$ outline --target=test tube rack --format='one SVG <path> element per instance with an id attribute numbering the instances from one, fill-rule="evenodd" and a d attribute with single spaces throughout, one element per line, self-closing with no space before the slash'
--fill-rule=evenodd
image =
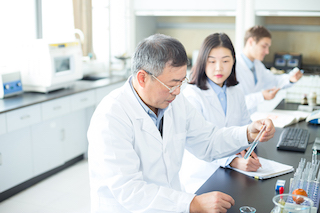
<path id="1" fill-rule="evenodd" d="M 292 193 L 294 189 L 300 188 L 304 189 L 307 193 L 309 198 L 313 200 L 314 204 L 312 213 L 315 209 L 315 213 L 319 207 L 319 203 L 320 195 L 319 197 L 320 189 L 320 170 L 318 171 L 319 167 L 320 163 L 316 158 L 316 154 L 314 153 L 313 152 L 312 158 L 312 162 L 307 162 L 306 164 L 306 159 L 302 158 L 301 159 L 295 173 L 294 172 L 294 177 L 290 179 L 290 188 L 289 193 L 291 194 Z"/>

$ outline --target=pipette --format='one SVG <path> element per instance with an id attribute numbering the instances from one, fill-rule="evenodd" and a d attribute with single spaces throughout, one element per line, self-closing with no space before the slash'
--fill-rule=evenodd
<path id="1" fill-rule="evenodd" d="M 247 152 L 244 157 L 244 159 L 247 159 L 251 154 L 254 149 L 255 149 L 259 142 L 261 136 L 264 131 L 265 131 L 266 127 L 265 125 L 264 125 L 255 139 L 252 144 L 252 145 Z"/>

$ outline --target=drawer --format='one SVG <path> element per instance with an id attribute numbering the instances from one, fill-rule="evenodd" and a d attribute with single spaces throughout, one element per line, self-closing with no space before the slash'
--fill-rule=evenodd
<path id="1" fill-rule="evenodd" d="M 0 114 L 0 135 L 6 133 L 6 118 L 5 113 L 1 113 L 3 114 Z"/>
<path id="2" fill-rule="evenodd" d="M 70 98 L 71 104 L 71 111 L 73 111 L 89 107 L 94 105 L 95 95 L 94 90 L 89 90 L 91 91 L 88 91 L 72 95 Z"/>
<path id="3" fill-rule="evenodd" d="M 43 120 L 47 120 L 53 118 L 66 114 L 70 112 L 70 98 L 68 97 L 63 97 L 65 98 L 61 98 L 54 100 L 48 101 L 41 104 L 42 114 L 42 118 Z"/>
<path id="4" fill-rule="evenodd" d="M 8 112 L 6 114 L 7 130 L 8 132 L 16 130 L 25 127 L 27 127 L 33 124 L 37 123 L 41 121 L 41 111 L 40 104 L 37 104 L 32 106 L 26 107 Z"/>

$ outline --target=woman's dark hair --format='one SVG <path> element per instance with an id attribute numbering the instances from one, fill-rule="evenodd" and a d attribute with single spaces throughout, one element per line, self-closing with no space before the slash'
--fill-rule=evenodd
<path id="1" fill-rule="evenodd" d="M 234 64 L 230 75 L 226 80 L 226 85 L 227 87 L 232 86 L 234 86 L 238 84 L 238 82 L 236 78 L 236 73 L 235 69 L 236 65 L 235 51 L 232 43 L 229 37 L 224 33 L 214 33 L 205 38 L 199 51 L 199 52 L 195 66 L 192 69 L 191 77 L 191 81 L 190 84 L 194 84 L 198 86 L 199 88 L 203 90 L 207 90 L 208 88 L 206 83 L 207 81 L 207 76 L 205 72 L 208 57 L 210 53 L 210 52 L 213 48 L 222 47 L 226 48 L 230 50 L 234 60 Z"/>

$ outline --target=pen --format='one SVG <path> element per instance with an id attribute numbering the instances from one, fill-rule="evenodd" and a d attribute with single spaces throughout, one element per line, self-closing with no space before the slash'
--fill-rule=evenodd
<path id="1" fill-rule="evenodd" d="M 250 156 L 252 152 L 258 144 L 260 138 L 262 133 L 265 131 L 266 127 L 265 125 L 264 125 L 257 136 L 253 142 L 251 147 L 249 149 L 247 153 L 245 154 L 244 159 L 246 159 Z"/>
<path id="2" fill-rule="evenodd" d="M 250 157 L 254 158 L 251 153 L 250 156 Z M 245 150 L 243 150 L 247 153 L 249 151 Z"/>
<path id="3" fill-rule="evenodd" d="M 254 158 L 252 154 L 250 154 L 250 157 L 254 159 L 256 159 L 255 156 Z M 257 179 L 259 179 L 259 177 L 260 176 L 256 176 L 253 178 Z M 245 150 L 243 150 L 247 153 L 249 151 Z M 262 165 L 259 167 L 262 168 Z M 258 177 L 258 178 L 257 178 L 257 177 Z"/>

